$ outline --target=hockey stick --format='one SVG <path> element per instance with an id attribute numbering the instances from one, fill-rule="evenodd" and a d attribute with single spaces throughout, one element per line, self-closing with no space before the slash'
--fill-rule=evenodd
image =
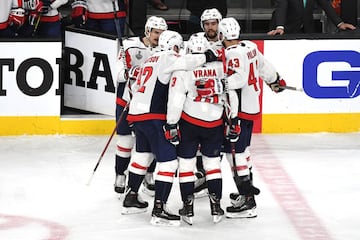
<path id="1" fill-rule="evenodd" d="M 292 86 L 280 86 L 281 89 L 288 90 L 298 91 L 303 92 L 304 91 L 303 88 L 300 88 Z"/>
<path id="2" fill-rule="evenodd" d="M 232 167 L 234 178 L 235 183 L 238 189 L 238 187 L 242 182 L 242 180 L 240 176 L 238 174 L 236 164 L 236 149 L 235 142 L 230 142 L 231 148 L 232 159 L 233 167 Z M 231 113 L 230 96 L 228 92 L 226 92 L 226 98 L 227 102 L 224 106 L 228 108 L 225 110 L 226 115 L 229 126 L 231 126 Z M 223 70 L 225 75 L 227 75 L 227 68 L 225 54 L 225 50 L 223 47 L 222 52 L 221 58 L 223 65 Z"/>
<path id="3" fill-rule="evenodd" d="M 89 179 L 87 183 L 88 187 L 89 186 L 98 167 L 106 151 L 107 150 L 110 143 L 118 127 L 122 121 L 124 115 L 127 110 L 128 110 L 129 102 L 125 105 L 125 106 L 121 114 L 120 115 L 118 120 L 107 142 L 97 162 Z"/>
<path id="4" fill-rule="evenodd" d="M 232 165 L 233 175 L 234 181 L 239 192 L 241 195 L 240 186 L 245 182 L 249 182 L 250 180 L 250 174 L 246 176 L 239 176 L 237 169 L 236 158 L 236 144 L 235 142 L 231 142 L 229 138 L 231 149 L 232 159 L 233 167 Z M 226 98 L 227 102 L 225 105 L 226 109 L 225 110 L 226 115 L 229 126 L 231 126 L 232 122 L 231 119 L 231 113 L 230 96 L 229 92 L 226 92 Z M 258 195 L 260 192 L 260 190 L 253 186 L 247 186 L 251 189 L 248 189 L 249 193 L 248 194 L 254 195 Z M 223 70 L 226 76 L 227 73 L 227 68 L 224 50 L 223 48 L 222 53 Z"/>
<path id="5" fill-rule="evenodd" d="M 230 142 L 231 149 L 232 161 L 233 166 L 232 166 L 234 181 L 237 187 L 240 186 L 243 181 L 239 175 L 238 176 L 236 161 L 236 149 L 235 142 Z M 224 106 L 228 108 L 226 109 L 225 109 L 228 125 L 231 126 L 231 117 L 230 100 L 229 93 L 226 93 L 227 104 Z"/>
<path id="6" fill-rule="evenodd" d="M 113 9 L 114 15 L 114 19 L 117 35 L 117 36 L 119 40 L 120 45 L 121 47 L 121 43 L 120 42 L 122 38 L 122 32 L 121 32 L 119 19 L 118 19 L 117 15 L 116 11 L 117 13 L 115 2 L 115 0 L 112 0 Z"/>
<path id="7" fill-rule="evenodd" d="M 122 32 L 121 32 L 119 20 L 116 13 L 116 9 L 115 0 L 112 0 L 113 9 L 114 15 L 114 19 L 117 35 L 119 43 L 119 51 L 121 55 L 122 61 L 123 62 L 125 71 L 128 72 L 129 69 L 128 69 L 126 61 L 124 46 L 123 45 Z M 120 9 L 120 5 L 118 3 L 118 5 Z"/>
<path id="8" fill-rule="evenodd" d="M 32 33 L 32 37 L 35 37 L 37 33 L 37 30 L 39 26 L 42 14 L 40 13 L 38 16 L 37 20 L 36 18 L 36 24 L 35 22 L 34 28 Z"/>

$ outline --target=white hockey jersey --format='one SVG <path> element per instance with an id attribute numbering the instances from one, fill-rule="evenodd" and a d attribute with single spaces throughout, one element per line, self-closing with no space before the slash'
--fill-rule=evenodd
<path id="1" fill-rule="evenodd" d="M 209 45 L 214 51 L 219 52 L 220 52 L 223 47 L 222 43 L 220 42 L 222 41 L 217 40 L 219 41 L 208 41 Z M 207 38 L 205 34 L 205 32 L 197 32 L 199 33 L 195 33 L 200 36 L 204 36 L 206 40 Z"/>
<path id="2" fill-rule="evenodd" d="M 40 22 L 55 22 L 60 21 L 61 17 L 59 12 L 58 9 L 60 7 L 68 2 L 68 0 L 51 0 L 50 8 L 48 12 L 41 15 L 40 20 Z M 28 4 L 24 4 L 26 10 L 37 10 L 36 9 L 31 9 L 29 5 Z M 18 0 L 21 1 L 25 1 L 23 0 Z"/>
<path id="3" fill-rule="evenodd" d="M 53 0 L 50 6 L 51 8 L 48 13 L 44 14 L 43 17 L 45 17 L 41 19 L 41 21 L 46 22 L 48 21 L 53 22 L 57 21 L 61 19 L 61 16 L 58 10 L 58 8 L 62 6 L 63 5 L 67 4 L 68 0 Z"/>
<path id="4" fill-rule="evenodd" d="M 272 64 L 264 58 L 262 54 L 258 49 L 255 43 L 248 41 L 241 41 L 239 44 L 231 46 L 225 49 L 225 54 L 228 78 L 227 77 L 229 89 L 237 89 L 239 100 L 238 117 L 246 119 L 253 120 L 259 117 L 260 107 L 260 102 L 259 98 L 261 89 L 260 84 L 260 77 L 267 83 L 275 82 L 277 77 L 276 70 Z"/>
<path id="5" fill-rule="evenodd" d="M 202 98 L 198 93 L 196 83 L 198 81 L 208 81 L 216 79 L 223 79 L 225 75 L 222 62 L 211 62 L 198 67 L 191 71 L 177 71 L 173 73 L 169 89 L 168 102 L 167 106 L 168 110 L 167 115 L 167 123 L 174 124 L 179 121 L 180 117 L 184 120 L 198 126 L 210 128 L 221 126 L 223 122 L 223 106 L 226 101 L 224 94 L 216 94 Z"/>
<path id="6" fill-rule="evenodd" d="M 8 26 L 8 21 L 11 9 L 14 8 L 22 7 L 22 1 L 20 0 L 3 0 L 1 1 L 0 16 L 0 30 L 6 29 Z"/>
<path id="7" fill-rule="evenodd" d="M 124 0 L 100 0 L 102 1 L 96 0 L 86 0 L 88 7 L 88 17 L 92 19 L 114 19 L 114 11 L 116 12 L 116 16 L 117 18 L 126 17 L 126 6 L 124 2 Z"/>
<path id="8" fill-rule="evenodd" d="M 180 55 L 173 51 L 169 50 L 170 51 L 162 51 L 154 54 L 145 61 L 141 68 L 141 71 L 138 77 L 137 82 L 138 87 L 136 92 L 134 94 L 129 106 L 128 121 L 142 121 L 154 119 L 162 120 L 166 120 L 168 93 L 170 79 L 172 72 L 165 72 L 164 69 L 167 69 L 174 65 L 178 65 L 182 68 L 184 67 L 190 70 L 205 63 L 205 56 L 202 54 L 180 56 Z M 172 67 L 175 69 L 178 67 Z"/>
<path id="9" fill-rule="evenodd" d="M 125 74 L 125 68 L 130 69 L 135 66 L 141 66 L 146 59 L 156 52 L 160 52 L 158 48 L 147 47 L 143 42 L 141 37 L 131 37 L 123 40 L 123 44 L 124 50 L 119 52 L 117 62 L 116 64 L 118 68 L 118 72 L 116 81 L 115 86 L 119 83 L 126 83 L 127 81 Z M 128 86 L 125 86 L 123 92 L 122 99 L 126 104 L 130 99 L 130 90 Z M 125 57 L 123 56 L 125 52 Z"/>

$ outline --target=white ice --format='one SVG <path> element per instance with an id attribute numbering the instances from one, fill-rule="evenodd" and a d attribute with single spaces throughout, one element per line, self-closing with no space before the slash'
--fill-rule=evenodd
<path id="1" fill-rule="evenodd" d="M 208 198 L 203 198 L 195 200 L 195 214 L 193 227 L 183 222 L 180 227 L 155 227 L 149 224 L 152 199 L 142 193 L 142 197 L 150 203 L 149 212 L 136 215 L 121 215 L 122 198 L 113 192 L 114 172 L 114 139 L 103 157 L 90 185 L 86 185 L 105 145 L 110 136 L 65 136 L 61 135 L 43 136 L 18 136 L 0 137 L 0 240 L 71 240 L 168 239 L 178 240 L 196 239 L 217 240 L 221 239 L 288 240 L 330 239 L 343 240 L 360 240 L 360 178 L 358 174 L 360 167 L 360 133 L 340 134 L 318 133 L 316 134 L 298 134 L 276 135 L 254 134 L 252 142 L 252 158 L 254 162 L 254 184 L 261 189 L 260 195 L 256 197 L 258 217 L 251 219 L 225 219 L 217 224 L 212 223 Z M 229 206 L 229 193 L 235 191 L 228 163 L 223 160 L 223 191 L 222 208 Z M 177 212 L 181 205 L 178 180 L 176 178 L 168 204 L 172 212 Z"/>

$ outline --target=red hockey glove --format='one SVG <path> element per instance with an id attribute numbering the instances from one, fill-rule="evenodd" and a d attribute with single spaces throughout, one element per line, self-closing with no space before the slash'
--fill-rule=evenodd
<path id="1" fill-rule="evenodd" d="M 281 88 L 286 86 L 286 84 L 285 80 L 284 80 L 280 77 L 278 73 L 277 74 L 277 80 L 275 82 L 268 84 L 271 89 L 276 93 L 282 92 L 284 89 L 285 88 Z"/>
<path id="2" fill-rule="evenodd" d="M 197 92 L 199 96 L 204 97 L 210 97 L 215 95 L 220 94 L 224 92 L 224 82 L 220 79 L 214 78 L 216 79 L 200 79 L 195 81 L 195 84 L 197 88 Z"/>
<path id="3" fill-rule="evenodd" d="M 130 68 L 128 72 L 128 76 L 129 80 L 133 81 L 137 81 L 136 80 L 139 74 L 141 69 L 140 66 L 134 66 Z"/>
<path id="4" fill-rule="evenodd" d="M 164 132 L 165 136 L 165 137 L 170 143 L 174 145 L 178 145 L 180 141 L 180 132 L 177 124 L 170 124 L 166 123 L 163 127 Z"/>
<path id="5" fill-rule="evenodd" d="M 13 8 L 15 9 L 11 9 L 8 22 L 10 26 L 14 25 L 18 27 L 22 26 L 25 22 L 26 18 L 25 17 L 25 10 L 21 8 Z"/>
<path id="6" fill-rule="evenodd" d="M 87 11 L 88 7 L 86 1 L 84 0 L 76 0 L 71 4 L 72 10 L 71 15 L 72 23 L 77 27 L 81 27 L 86 24 L 87 18 Z"/>
<path id="7" fill-rule="evenodd" d="M 231 119 L 231 125 L 226 126 L 226 138 L 232 143 L 234 143 L 238 141 L 241 130 L 240 125 L 240 121 L 237 117 Z"/>

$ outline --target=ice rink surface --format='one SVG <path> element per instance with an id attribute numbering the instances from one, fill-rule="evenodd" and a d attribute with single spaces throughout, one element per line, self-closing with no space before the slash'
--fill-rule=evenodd
<path id="1" fill-rule="evenodd" d="M 256 197 L 258 217 L 251 219 L 225 219 L 217 225 L 213 223 L 210 214 L 209 200 L 205 198 L 196 199 L 194 223 L 192 227 L 183 222 L 180 227 L 156 227 L 149 224 L 151 209 L 153 204 L 151 198 L 142 194 L 143 199 L 148 200 L 150 205 L 147 213 L 135 215 L 121 215 L 122 196 L 117 196 L 113 190 L 114 174 L 114 155 L 116 138 L 112 141 L 99 166 L 90 185 L 86 185 L 109 136 L 62 136 L 64 135 L 0 137 L 0 240 L 126 240 L 133 239 L 182 240 L 195 239 L 218 240 L 222 239 L 267 240 L 360 240 L 360 133 L 341 134 L 319 133 L 316 134 L 295 134 L 277 135 L 255 134 L 252 141 L 252 159 L 254 163 L 254 184 L 261 189 L 260 195 Z M 223 164 L 223 191 L 222 208 L 229 206 L 229 193 L 235 190 L 228 164 L 224 159 Z M 171 210 L 176 213 L 181 206 L 178 182 L 176 177 L 168 204 Z"/>

